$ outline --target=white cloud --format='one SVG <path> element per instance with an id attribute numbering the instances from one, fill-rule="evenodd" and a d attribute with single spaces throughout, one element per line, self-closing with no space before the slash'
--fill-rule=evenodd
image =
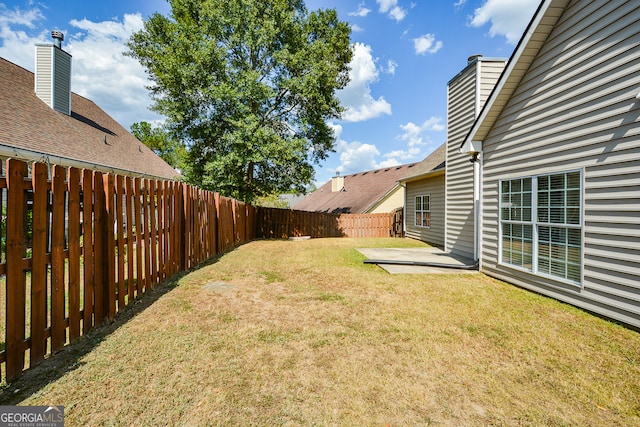
<path id="1" fill-rule="evenodd" d="M 360 43 L 355 43 L 353 47 L 353 56 L 350 66 L 350 81 L 346 88 L 339 91 L 338 95 L 342 103 L 346 110 L 343 116 L 343 120 L 350 122 L 357 122 L 372 119 L 384 114 L 391 114 L 391 106 L 382 96 L 376 99 L 371 95 L 371 84 L 376 82 L 379 78 L 379 72 L 372 54 L 372 50 L 370 46 Z"/>
<path id="2" fill-rule="evenodd" d="M 356 24 L 351 24 L 351 28 L 352 32 L 363 32 L 364 30 L 363 28 Z"/>
<path id="3" fill-rule="evenodd" d="M 387 61 L 387 65 L 386 72 L 389 74 L 394 75 L 398 65 L 396 61 L 390 59 L 390 60 Z"/>
<path id="4" fill-rule="evenodd" d="M 405 143 L 404 147 L 382 154 L 376 145 L 364 143 L 357 141 L 348 142 L 340 138 L 343 127 L 334 123 L 328 123 L 332 128 L 337 139 L 336 150 L 340 157 L 340 165 L 334 170 L 342 174 L 347 174 L 395 166 L 421 160 L 425 155 L 425 148 L 431 146 L 432 142 L 427 133 L 432 132 L 441 132 L 445 130 L 444 121 L 441 117 L 431 117 L 419 125 L 411 122 L 400 126 L 403 132 L 396 139 Z M 376 160 L 382 156 L 382 161 Z"/>
<path id="5" fill-rule="evenodd" d="M 38 21 L 44 20 L 44 16 L 40 10 L 36 8 L 28 10 L 22 10 L 18 8 L 10 10 L 0 3 L 0 56 L 22 67 L 30 70 L 34 70 L 34 50 L 33 46 L 37 43 L 42 43 L 47 41 L 48 35 L 48 31 L 35 31 Z M 20 27 L 25 27 L 31 31 L 26 31 Z"/>
<path id="6" fill-rule="evenodd" d="M 349 16 L 352 16 L 365 17 L 372 11 L 366 7 L 364 2 L 363 2 L 359 4 L 358 9 L 357 11 L 349 13 Z"/>
<path id="7" fill-rule="evenodd" d="M 398 22 L 402 21 L 406 16 L 407 14 L 406 10 L 405 10 L 400 7 L 396 6 L 389 13 L 390 17 Z"/>
<path id="8" fill-rule="evenodd" d="M 397 5 L 398 1 L 396 0 L 376 0 L 379 6 L 379 12 L 382 13 L 388 14 L 389 17 L 399 22 L 403 20 L 407 16 L 407 11 L 401 7 Z"/>
<path id="9" fill-rule="evenodd" d="M 69 21 L 69 28 L 56 28 L 65 33 L 63 48 L 72 55 L 72 90 L 96 103 L 127 129 L 133 122 L 143 121 L 156 122 L 161 118 L 149 109 L 151 101 L 146 88 L 150 83 L 143 68 L 135 59 L 122 55 L 127 49 L 126 44 L 131 34 L 143 28 L 143 17 L 138 14 L 131 15 L 125 14 L 122 20 L 115 19 L 96 23 L 87 19 Z M 34 70 L 34 43 L 51 43 L 50 30 L 42 28 L 43 15 L 37 7 L 24 12 L 17 10 L 7 13 L 0 4 L 0 56 L 29 70 Z M 19 29 L 27 27 L 27 31 Z"/>
<path id="10" fill-rule="evenodd" d="M 454 8 L 457 9 L 461 9 L 465 4 L 467 0 L 459 0 L 455 3 L 454 4 Z"/>
<path id="11" fill-rule="evenodd" d="M 339 139 L 342 133 L 343 128 L 342 125 L 334 123 L 335 122 L 328 122 L 328 126 L 333 130 L 334 137 L 337 141 Z"/>
<path id="12" fill-rule="evenodd" d="M 0 25 L 21 25 L 30 28 L 35 28 L 35 21 L 44 19 L 42 12 L 38 9 L 22 10 L 17 7 L 13 10 L 7 9 L 5 5 L 0 3 Z"/>
<path id="13" fill-rule="evenodd" d="M 406 148 L 392 151 L 384 154 L 383 157 L 387 158 L 386 162 L 393 162 L 400 164 L 417 160 L 424 155 L 424 148 L 432 144 L 432 142 L 426 132 L 442 132 L 445 128 L 443 119 L 438 117 L 431 117 L 420 125 L 410 122 L 399 126 L 404 132 L 396 138 L 406 142 Z"/>
<path id="14" fill-rule="evenodd" d="M 539 0 L 520 0 L 516 2 L 512 0 L 486 0 L 482 6 L 476 9 L 469 23 L 473 27 L 481 27 L 490 22 L 489 36 L 493 37 L 497 36 L 504 36 L 509 44 L 516 45 L 539 4 Z"/>
<path id="15" fill-rule="evenodd" d="M 375 169 L 378 167 L 375 160 L 376 156 L 380 155 L 380 153 L 376 146 L 371 144 L 366 144 L 356 141 L 350 143 L 342 140 L 339 140 L 336 149 L 340 154 L 340 165 L 335 169 L 342 174 L 348 174 Z"/>
<path id="16" fill-rule="evenodd" d="M 394 158 L 390 158 L 379 163 L 376 167 L 376 169 L 387 168 L 401 165 L 403 163 L 401 163 Z"/>
<path id="17" fill-rule="evenodd" d="M 434 34 L 429 33 L 414 39 L 414 46 L 416 54 L 424 55 L 428 53 L 433 54 L 437 52 L 441 49 L 443 45 L 442 41 L 437 40 Z"/>
<path id="18" fill-rule="evenodd" d="M 126 44 L 131 34 L 143 28 L 143 17 L 138 14 L 133 15 L 125 14 L 122 21 L 113 20 L 100 22 L 93 22 L 86 19 L 80 20 L 73 20 L 69 23 L 80 31 L 71 34 L 68 48 L 73 57 L 73 83 L 74 91 L 96 102 L 127 128 L 131 123 L 143 120 L 150 121 L 158 115 L 149 111 L 150 99 L 146 88 L 150 83 L 142 66 L 133 58 L 122 55 L 127 49 Z"/>

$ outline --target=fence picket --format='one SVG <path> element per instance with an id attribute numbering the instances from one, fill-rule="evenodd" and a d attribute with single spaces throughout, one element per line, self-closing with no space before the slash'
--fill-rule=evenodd
<path id="1" fill-rule="evenodd" d="M 24 367 L 25 313 L 26 296 L 25 283 L 25 272 L 22 266 L 22 260 L 25 254 L 25 234 L 26 195 L 24 189 L 24 180 L 27 175 L 27 164 L 9 158 L 6 163 L 8 192 L 7 199 L 6 256 L 6 336 L 5 340 L 6 350 L 6 374 L 8 382 L 20 376 Z"/>
<path id="2" fill-rule="evenodd" d="M 126 234 L 127 270 L 127 286 L 128 304 L 132 303 L 135 296 L 135 288 L 134 283 L 135 279 L 134 272 L 134 265 L 135 241 L 133 233 L 133 215 L 132 211 L 133 207 L 132 204 L 133 196 L 132 181 L 130 177 L 126 177 L 125 182 L 125 193 L 126 197 L 125 199 L 126 221 Z"/>
<path id="3" fill-rule="evenodd" d="M 83 242 L 82 247 L 84 280 L 83 315 L 82 328 L 83 334 L 87 334 L 95 324 L 94 319 L 94 288 L 95 284 L 94 263 L 93 226 L 94 222 L 93 211 L 93 172 L 86 169 L 82 171 L 82 191 L 83 195 L 82 222 Z"/>
<path id="4" fill-rule="evenodd" d="M 67 217 L 68 227 L 68 307 L 69 331 L 69 340 L 72 341 L 80 337 L 80 316 L 81 312 L 80 295 L 80 228 L 80 170 L 71 167 L 68 172 L 68 213 Z"/>
<path id="5" fill-rule="evenodd" d="M 53 169 L 52 196 L 53 196 L 52 216 L 51 237 L 51 349 L 52 353 L 59 351 L 65 345 L 66 339 L 65 308 L 65 258 L 64 254 L 65 246 L 65 208 L 66 190 L 65 179 L 66 172 L 63 167 L 56 165 Z"/>
<path id="6" fill-rule="evenodd" d="M 31 336 L 30 365 L 36 365 L 43 360 L 46 353 L 47 338 L 45 332 L 47 328 L 47 277 L 48 273 L 47 250 L 47 211 L 49 186 L 47 182 L 48 174 L 47 164 L 42 163 L 35 163 L 32 172 L 33 207 L 32 224 L 32 258 L 31 281 Z"/>
<path id="7" fill-rule="evenodd" d="M 125 305 L 125 247 L 124 224 L 125 218 L 123 210 L 124 180 L 123 176 L 117 175 L 115 181 L 115 186 L 114 190 L 115 200 L 115 205 L 114 218 L 116 230 L 116 237 L 115 241 L 117 250 L 116 255 L 117 276 L 116 281 L 117 305 L 117 311 L 122 311 Z"/>
<path id="8" fill-rule="evenodd" d="M 136 282 L 135 287 L 137 296 L 140 295 L 144 286 L 143 263 L 143 244 L 142 237 L 144 224 L 142 215 L 141 182 L 140 178 L 134 178 L 133 185 L 134 197 L 133 201 L 135 216 L 135 242 L 136 264 Z"/>
<path id="9" fill-rule="evenodd" d="M 107 283 L 106 261 L 107 255 L 106 251 L 107 245 L 106 238 L 108 234 L 106 204 L 102 172 L 95 171 L 93 179 L 94 199 L 94 311 L 95 315 L 94 324 L 98 324 L 102 322 L 106 319 L 108 310 L 107 309 L 106 295 Z"/>
<path id="10" fill-rule="evenodd" d="M 149 190 L 149 229 L 150 259 L 150 288 L 153 289 L 157 280 L 158 272 L 157 250 L 156 252 L 157 239 L 156 216 L 157 212 L 156 193 L 156 185 L 155 180 L 148 180 Z"/>

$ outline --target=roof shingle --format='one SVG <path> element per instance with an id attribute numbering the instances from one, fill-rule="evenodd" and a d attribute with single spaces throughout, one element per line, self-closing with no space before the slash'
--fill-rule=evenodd
<path id="1" fill-rule="evenodd" d="M 407 164 L 358 173 L 344 176 L 344 191 L 332 192 L 332 181 L 330 180 L 296 205 L 295 210 L 321 212 L 358 214 L 365 213 L 377 202 L 398 186 L 398 181 L 410 171 L 416 164 Z"/>
<path id="2" fill-rule="evenodd" d="M 93 102 L 72 92 L 72 112 L 70 116 L 53 110 L 37 97 L 34 91 L 34 74 L 0 57 L 0 110 L 6 119 L 0 120 L 0 146 L 27 150 L 43 154 L 43 159 L 49 157 L 51 163 L 56 163 L 56 157 L 82 162 L 99 170 L 106 171 L 114 170 L 127 171 L 132 175 L 142 175 L 161 178 L 176 178 L 179 174 Z"/>
<path id="3" fill-rule="evenodd" d="M 412 170 L 400 179 L 400 181 L 411 181 L 433 173 L 438 171 L 442 171 L 445 169 L 446 153 L 446 142 L 441 145 L 421 162 L 416 165 Z"/>

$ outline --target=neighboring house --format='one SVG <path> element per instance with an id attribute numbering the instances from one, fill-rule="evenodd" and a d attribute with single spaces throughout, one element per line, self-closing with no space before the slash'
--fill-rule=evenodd
<path id="1" fill-rule="evenodd" d="M 486 58 L 481 55 L 475 55 L 468 58 L 467 65 L 448 83 L 447 100 L 447 142 L 437 149 L 400 181 L 406 186 L 405 230 L 407 236 L 425 241 L 443 247 L 446 251 L 458 256 L 475 259 L 474 244 L 476 239 L 473 218 L 475 212 L 473 179 L 474 169 L 467 155 L 459 154 L 459 148 L 504 68 L 507 60 L 499 58 Z"/>
<path id="2" fill-rule="evenodd" d="M 415 166 L 410 172 L 400 180 L 400 184 L 405 187 L 405 210 L 404 217 L 405 223 L 404 227 L 406 236 L 433 244 L 440 247 L 444 247 L 445 211 L 445 170 L 446 144 L 443 144 L 420 163 Z"/>
<path id="3" fill-rule="evenodd" d="M 404 188 L 397 182 L 410 171 L 416 164 L 412 163 L 403 165 L 390 167 L 343 176 L 336 176 L 294 206 L 296 210 L 320 212 L 357 214 L 374 213 L 388 213 L 404 206 Z"/>
<path id="4" fill-rule="evenodd" d="M 490 275 L 635 327 L 640 327 L 640 1 L 543 0 L 498 83 L 461 146 L 461 151 L 476 164 L 475 186 L 480 206 L 479 238 L 475 250 L 479 256 L 481 270 Z"/>
<path id="5" fill-rule="evenodd" d="M 0 57 L 0 110 L 5 118 L 0 121 L 0 159 L 13 158 L 29 161 L 43 161 L 48 163 L 139 177 L 171 179 L 180 176 L 177 172 L 90 100 L 71 92 L 71 56 L 60 47 L 62 35 L 54 31 L 56 44 L 36 46 L 36 73 L 32 73 Z"/>

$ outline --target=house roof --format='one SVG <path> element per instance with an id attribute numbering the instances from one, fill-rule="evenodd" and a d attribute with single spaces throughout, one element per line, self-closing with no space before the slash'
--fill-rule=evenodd
<path id="1" fill-rule="evenodd" d="M 417 180 L 440 172 L 444 172 L 446 159 L 446 142 L 441 145 L 421 162 L 419 163 L 406 174 L 400 181 L 405 182 Z"/>
<path id="2" fill-rule="evenodd" d="M 296 210 L 320 212 L 358 214 L 365 213 L 378 202 L 399 186 L 398 181 L 414 167 L 416 163 L 407 164 L 358 173 L 344 176 L 344 190 L 332 192 L 332 179 L 295 205 Z"/>
<path id="3" fill-rule="evenodd" d="M 93 102 L 72 92 L 72 112 L 70 116 L 54 110 L 37 97 L 34 90 L 34 74 L 27 70 L 0 57 L 0 110 L 7 119 L 0 120 L 0 147 L 3 154 L 29 160 L 40 158 L 53 164 L 70 165 L 95 169 L 107 172 L 115 172 L 135 176 L 145 176 L 161 178 L 173 178 L 180 176 L 174 169 L 136 138 Z"/>
<path id="4" fill-rule="evenodd" d="M 543 0 L 534 15 L 507 64 L 505 69 L 472 127 L 460 148 L 460 152 L 470 152 L 479 151 L 478 145 L 472 141 L 483 141 L 500 115 L 503 109 L 540 50 L 568 4 L 570 0 Z"/>

